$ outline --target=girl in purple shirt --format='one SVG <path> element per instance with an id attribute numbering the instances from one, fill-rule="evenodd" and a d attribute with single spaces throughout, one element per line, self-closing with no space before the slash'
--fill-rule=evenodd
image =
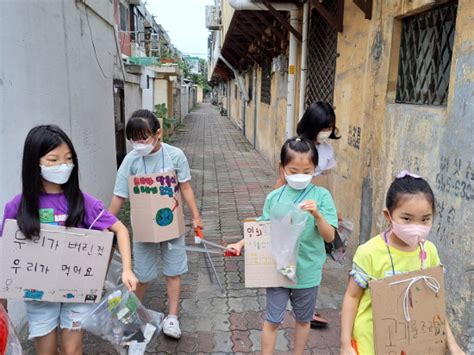
<path id="1" fill-rule="evenodd" d="M 132 271 L 131 252 L 128 231 L 126 227 L 105 209 L 102 202 L 83 192 L 79 189 L 78 164 L 77 156 L 69 137 L 56 125 L 42 125 L 32 129 L 27 136 L 24 147 L 22 166 L 22 192 L 6 204 L 2 223 L 0 227 L 0 236 L 3 235 L 3 227 L 6 219 L 16 219 L 20 230 L 28 238 L 38 236 L 40 231 L 40 223 L 54 224 L 69 227 L 90 228 L 98 230 L 109 230 L 115 233 L 123 263 L 122 280 L 129 290 L 135 290 L 138 281 Z M 71 354 L 82 354 L 82 343 L 83 333 L 79 319 L 94 305 L 87 304 L 32 301 L 25 301 L 29 327 L 29 337 L 34 338 L 37 354 L 56 354 L 58 348 L 56 327 L 60 327 L 62 353 Z"/>

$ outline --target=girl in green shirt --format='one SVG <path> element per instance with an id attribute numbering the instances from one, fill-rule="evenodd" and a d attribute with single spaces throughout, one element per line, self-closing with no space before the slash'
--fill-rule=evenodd
<path id="1" fill-rule="evenodd" d="M 286 184 L 270 193 L 266 199 L 262 216 L 262 220 L 269 220 L 272 209 L 279 204 L 293 203 L 308 214 L 304 229 L 299 238 L 296 272 L 297 281 L 295 285 L 288 287 L 267 288 L 266 319 L 263 326 L 262 339 L 262 354 L 273 354 L 279 325 L 283 321 L 288 300 L 291 302 L 296 321 L 295 327 L 294 354 L 303 354 L 307 340 L 316 300 L 317 290 L 321 280 L 322 267 L 326 259 L 324 241 L 329 242 L 333 240 L 338 221 L 334 202 L 329 192 L 325 189 L 311 184 L 314 170 L 318 163 L 318 153 L 313 143 L 303 138 L 293 138 L 286 141 L 282 147 L 280 168 L 286 180 Z M 227 247 L 235 249 L 238 254 L 244 245 L 244 239 Z"/>

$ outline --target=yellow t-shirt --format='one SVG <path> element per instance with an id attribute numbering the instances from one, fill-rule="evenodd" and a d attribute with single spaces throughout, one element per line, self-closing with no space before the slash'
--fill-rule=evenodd
<path id="1" fill-rule="evenodd" d="M 368 282 L 374 279 L 382 279 L 393 274 L 392 265 L 385 241 L 380 234 L 359 246 L 353 258 L 353 267 L 351 274 L 357 284 L 365 290 L 361 298 L 354 324 L 352 335 L 357 344 L 359 354 L 364 355 L 375 355 L 373 329 L 373 324 L 371 300 L 370 292 L 368 288 Z M 392 257 L 395 274 L 421 270 L 420 248 L 410 253 L 403 251 L 390 247 L 390 253 Z M 425 264 L 425 268 L 438 266 L 440 261 L 436 247 L 433 243 L 426 241 L 425 246 L 427 257 Z"/>

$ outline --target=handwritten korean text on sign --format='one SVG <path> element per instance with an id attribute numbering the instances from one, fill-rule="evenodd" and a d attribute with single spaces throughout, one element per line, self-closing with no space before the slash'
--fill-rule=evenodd
<path id="1" fill-rule="evenodd" d="M 270 222 L 246 221 L 244 225 L 245 251 L 245 287 L 249 288 L 258 287 L 281 287 L 295 285 L 290 280 L 277 271 L 276 264 L 273 259 L 271 252 L 270 233 Z"/>
<path id="2" fill-rule="evenodd" d="M 101 296 L 113 239 L 113 233 L 75 228 L 71 228 L 42 224 L 40 235 L 29 240 L 21 233 L 15 220 L 6 220 L 3 235 L 0 239 L 0 298 L 8 298 L 57 302 L 95 303 L 99 301 Z"/>

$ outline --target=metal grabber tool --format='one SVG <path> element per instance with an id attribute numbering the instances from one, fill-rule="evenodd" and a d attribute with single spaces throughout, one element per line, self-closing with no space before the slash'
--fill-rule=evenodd
<path id="1" fill-rule="evenodd" d="M 205 240 L 202 230 L 202 227 L 198 227 L 194 229 L 195 235 L 194 240 L 196 245 L 200 245 L 202 247 L 188 247 L 190 246 L 182 247 L 175 246 L 168 242 L 168 249 L 179 249 L 183 248 L 187 251 L 205 253 L 207 257 L 207 261 L 210 265 L 214 274 L 214 277 L 221 291 L 224 292 L 224 289 L 222 285 L 218 276 L 217 271 L 214 264 L 210 254 L 218 254 L 223 255 L 227 257 L 237 256 L 237 252 L 232 249 L 229 249 L 221 245 Z M 208 267 L 209 277 L 212 282 L 212 275 Z M 215 248 L 216 249 L 209 249 L 208 246 Z"/>

